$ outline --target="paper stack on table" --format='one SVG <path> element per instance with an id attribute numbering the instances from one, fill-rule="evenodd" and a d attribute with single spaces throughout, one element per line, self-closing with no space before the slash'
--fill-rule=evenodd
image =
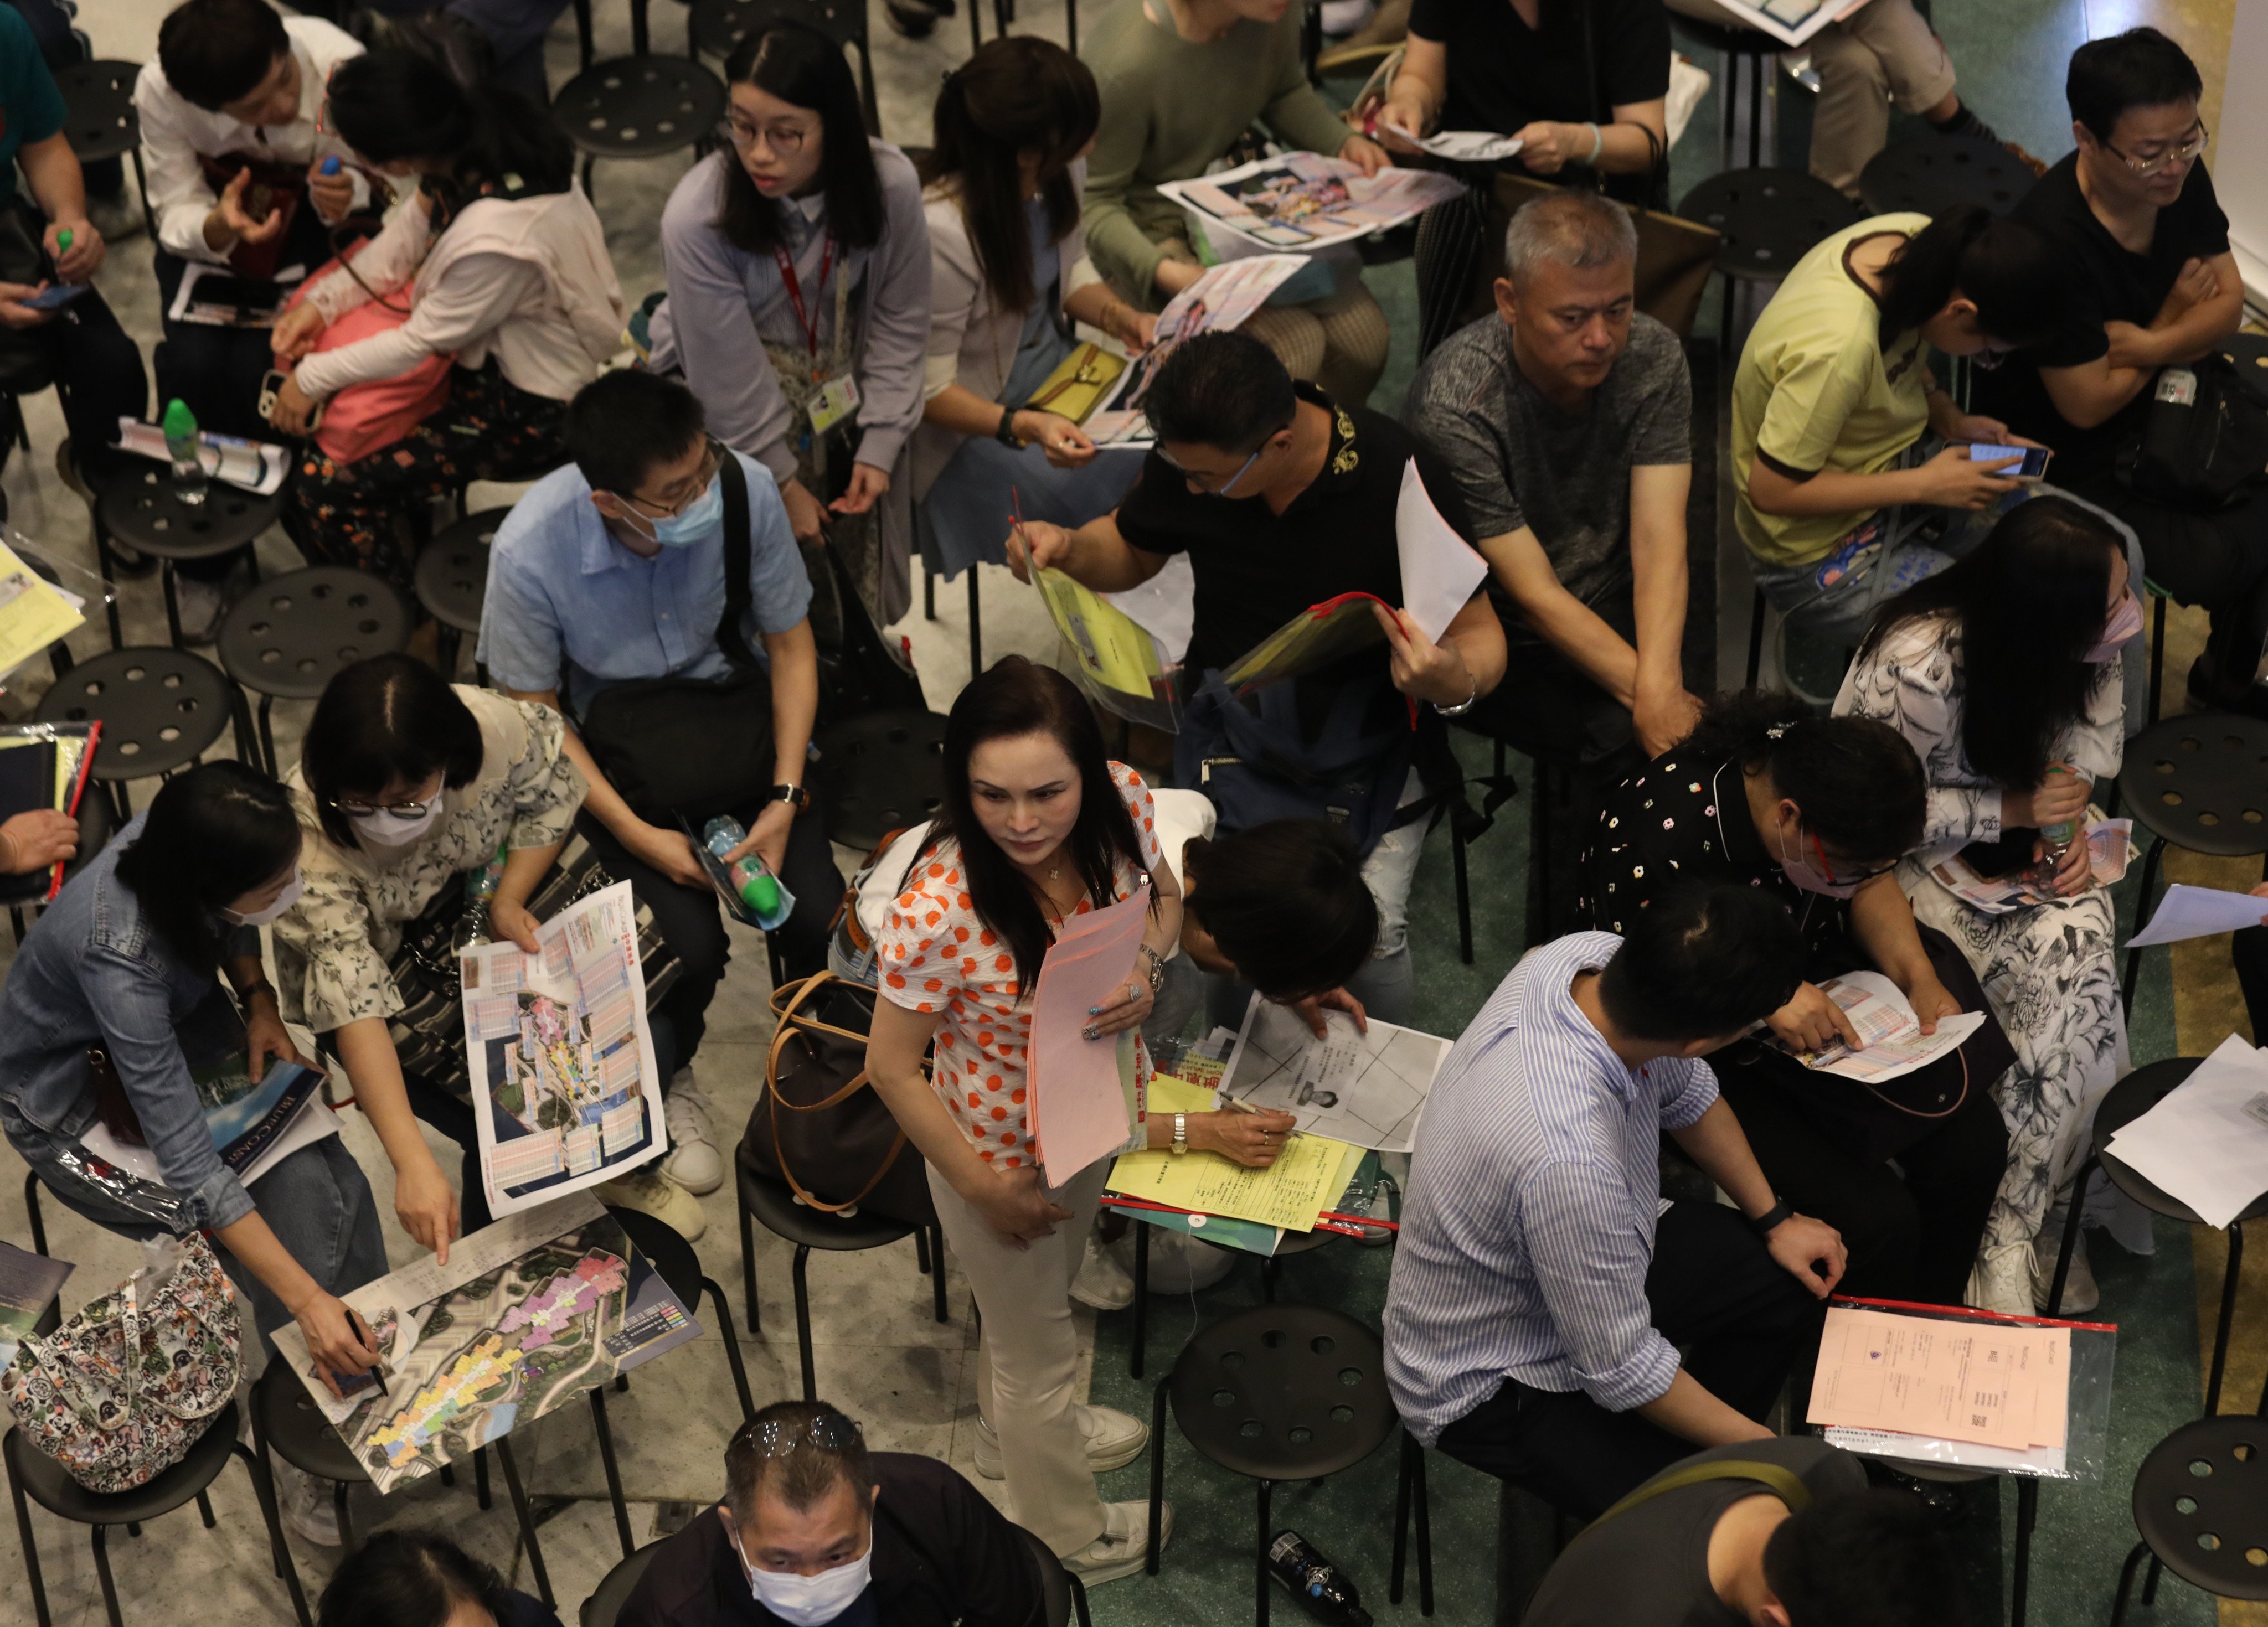
<path id="1" fill-rule="evenodd" d="M 2268 1189 L 2268 1050 L 2256 1049 L 2233 1034 L 2179 1086 L 2150 1110 L 2115 1132 L 2105 1151 L 2192 1209 L 2207 1225 L 2224 1229 Z"/>
<path id="2" fill-rule="evenodd" d="M 1906 1438 L 1919 1458 L 1930 1441 L 1963 1442 L 2020 1454 L 2059 1453 L 2066 1443 L 2072 1329 L 1956 1314 L 1938 1317 L 1836 1305 L 1827 1312 L 1807 1419 L 1812 1424 Z"/>
<path id="3" fill-rule="evenodd" d="M 1132 1035 L 1130 1032 L 1089 1040 L 1083 1036 L 1094 1007 L 1111 1005 L 1131 974 L 1147 919 L 1152 890 L 1145 880 L 1126 900 L 1069 918 L 1045 955 L 1035 987 L 1027 1076 L 1028 1130 L 1050 1186 L 1061 1187 L 1084 1168 L 1125 1145 L 1138 1103 L 1132 1099 Z"/>

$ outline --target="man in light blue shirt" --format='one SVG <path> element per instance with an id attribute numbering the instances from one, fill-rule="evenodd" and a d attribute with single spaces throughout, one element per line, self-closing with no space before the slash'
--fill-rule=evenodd
<path id="1" fill-rule="evenodd" d="M 617 683 L 660 678 L 723 679 L 733 667 L 718 638 L 726 603 L 725 514 L 718 457 L 736 460 L 748 494 L 748 607 L 740 633 L 768 674 L 775 784 L 733 811 L 749 835 L 725 861 L 758 852 L 796 900 L 794 912 L 772 935 L 786 973 L 798 977 L 825 967 L 828 924 L 845 888 L 804 779 L 819 692 L 816 646 L 806 616 L 812 590 L 773 476 L 762 463 L 721 448 L 706 435 L 700 403 L 680 382 L 627 370 L 601 375 L 571 402 L 563 434 L 572 461 L 536 483 L 498 528 L 491 553 L 478 653 L 498 689 L 561 709 L 571 722 L 565 747 L 589 785 L 577 828 L 652 913 L 681 968 L 676 982 L 653 1011 L 657 1057 L 671 1084 L 666 1106 L 672 1148 L 661 1171 L 696 1195 L 713 1190 L 724 1178 L 703 1100 L 687 1074 L 730 952 L 716 895 L 682 829 L 644 818 L 608 780 L 577 729 L 597 696 Z"/>
<path id="2" fill-rule="evenodd" d="M 1627 936 L 1579 932 L 1527 954 L 1460 1039 L 1434 1083 L 1418 1135 L 1385 1320 L 1388 1380 L 1405 1425 L 1418 1439 L 1588 1519 L 1694 1449 L 1756 1439 L 1799 1346 L 1845 1265 L 1840 1237 L 1775 1196 L 1703 1056 L 1731 1042 L 1786 1000 L 1802 975 L 1803 947 L 1787 915 L 1761 892 L 1728 884 L 1665 894 L 1638 917 Z M 1660 1201 L 1658 1156 L 1664 1131 L 1738 1206 Z"/>

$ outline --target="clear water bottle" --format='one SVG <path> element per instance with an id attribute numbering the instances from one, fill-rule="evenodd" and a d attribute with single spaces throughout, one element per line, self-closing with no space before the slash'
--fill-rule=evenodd
<path id="1" fill-rule="evenodd" d="M 794 902 L 758 853 L 751 851 L 731 865 L 730 875 L 736 892 L 765 931 L 772 931 L 791 914 Z M 745 828 L 729 814 L 712 818 L 703 828 L 703 840 L 711 853 L 721 860 L 747 838 Z"/>
<path id="2" fill-rule="evenodd" d="M 452 942 L 460 955 L 471 948 L 491 941 L 490 910 L 505 863 L 506 849 L 500 844 L 495 854 L 479 869 L 467 872 L 465 879 L 465 909 Z"/>
<path id="3" fill-rule="evenodd" d="M 172 467 L 172 489 L 176 498 L 185 505 L 196 506 L 203 504 L 207 495 L 207 477 L 200 458 L 198 422 L 184 401 L 175 397 L 168 403 L 162 420 L 162 428 Z"/>
<path id="4" fill-rule="evenodd" d="M 1275 1533 L 1269 1548 L 1269 1568 L 1304 1606 L 1310 1616 L 1332 1627 L 1372 1627 L 1373 1616 L 1361 1606 L 1357 1587 L 1297 1532 L 1287 1529 Z"/>

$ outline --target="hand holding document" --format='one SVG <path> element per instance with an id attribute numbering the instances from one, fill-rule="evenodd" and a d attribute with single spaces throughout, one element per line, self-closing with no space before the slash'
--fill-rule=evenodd
<path id="1" fill-rule="evenodd" d="M 1027 1064 L 1027 1122 L 1049 1185 L 1061 1186 L 1086 1167 L 1126 1144 L 1136 1103 L 1130 1103 L 1127 1081 L 1122 1078 L 1122 1035 L 1085 1038 L 1094 1009 L 1113 1004 L 1131 973 L 1147 919 L 1152 889 L 1145 880 L 1126 900 L 1068 919 L 1044 958 L 1034 996 L 1031 1044 Z"/>
<path id="2" fill-rule="evenodd" d="M 1866 1082 L 1882 1082 L 1902 1077 L 1952 1053 L 1984 1023 L 1984 1012 L 1965 1012 L 1940 1019 L 1934 1034 L 1925 1034 L 1911 1004 L 1894 983 L 1880 973 L 1859 971 L 1826 979 L 1818 986 L 1845 1013 L 1865 1043 L 1856 1051 L 1840 1040 L 1822 1050 L 1793 1053 L 1806 1067 Z"/>
<path id="3" fill-rule="evenodd" d="M 1406 1152 L 1434 1078 L 1453 1042 L 1372 1018 L 1364 1034 L 1343 1011 L 1327 1011 L 1327 1036 L 1317 1040 L 1299 1012 L 1253 995 L 1237 1045 L 1219 1086 L 1220 1101 L 1292 1113 L 1300 1131 L 1373 1150 Z"/>
<path id="4" fill-rule="evenodd" d="M 2268 924 L 2268 897 L 2175 883 L 2169 886 L 2147 926 L 2127 939 L 2127 948 L 2161 945 Z"/>
<path id="5" fill-rule="evenodd" d="M 1807 1418 L 1808 1423 L 1918 1438 L 1969 1442 L 2021 1452 L 2065 1447 L 2068 1425 L 2071 1329 L 1980 1319 L 1909 1315 L 1838 1305 L 1828 1309 Z"/>
<path id="6" fill-rule="evenodd" d="M 2105 1151 L 2192 1209 L 2207 1225 L 2225 1229 L 2268 1189 L 2268 1050 L 2255 1049 L 2233 1034 L 2177 1087 L 2150 1110 L 2115 1132 Z"/>
<path id="7" fill-rule="evenodd" d="M 1959 898 L 1984 913 L 1998 914 L 2057 900 L 2058 894 L 2036 883 L 2029 868 L 1996 878 L 1981 877 L 1958 853 L 1931 866 L 1931 877 Z M 2124 878 L 2136 850 L 2131 836 L 2132 820 L 2093 820 L 2091 814 L 2088 834 L 2089 864 L 2095 887 L 2110 887 Z"/>
<path id="8" fill-rule="evenodd" d="M 1427 154 L 1458 162 L 1493 162 L 1516 155 L 1525 146 L 1522 139 L 1487 131 L 1438 131 L 1428 136 L 1417 136 L 1389 123 L 1383 126 Z"/>
<path id="9" fill-rule="evenodd" d="M 1489 574 L 1487 561 L 1447 525 L 1429 497 L 1413 457 L 1405 463 L 1396 509 L 1396 541 L 1404 613 L 1430 642 L 1438 643 L 1446 629 Z"/>

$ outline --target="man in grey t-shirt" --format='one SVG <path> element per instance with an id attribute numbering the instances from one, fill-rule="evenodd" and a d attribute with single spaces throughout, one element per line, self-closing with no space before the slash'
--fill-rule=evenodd
<path id="1" fill-rule="evenodd" d="M 1428 359 L 1413 384 L 1404 417 L 1454 472 L 1492 572 L 1491 588 L 1513 652 L 1506 680 L 1476 712 L 1474 725 L 1533 755 L 1589 764 L 1652 758 L 1689 733 L 1698 704 L 1684 688 L 1680 653 L 1687 595 L 1686 504 L 1690 477 L 1690 388 L 1680 342 L 1665 326 L 1633 311 L 1636 231 L 1627 210 L 1594 193 L 1571 189 L 1528 202 L 1515 216 L 1506 239 L 1507 277 L 1496 282 L 1497 311 L 1455 334 Z"/>

